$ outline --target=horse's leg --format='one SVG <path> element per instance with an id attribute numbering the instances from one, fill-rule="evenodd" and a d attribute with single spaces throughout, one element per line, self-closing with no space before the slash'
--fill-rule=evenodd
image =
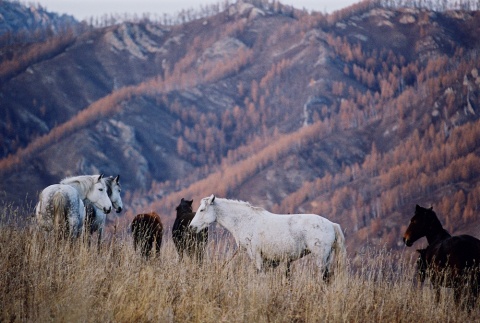
<path id="1" fill-rule="evenodd" d="M 196 240 L 192 240 L 192 249 L 195 261 L 198 263 L 199 261 L 199 252 L 198 243 L 196 242 L 199 242 L 195 239 Z"/>
<path id="2" fill-rule="evenodd" d="M 261 252 L 255 252 L 254 259 L 256 267 L 258 272 L 263 272 L 264 270 L 263 262 L 264 262 Z"/>
<path id="3" fill-rule="evenodd" d="M 201 235 L 201 241 L 199 245 L 200 245 L 200 256 L 202 261 L 207 251 L 208 237 L 208 230 L 205 230 Z"/>
<path id="4" fill-rule="evenodd" d="M 467 294 L 465 296 L 466 302 L 465 306 L 468 312 L 469 312 L 475 307 L 478 296 L 480 286 L 478 286 L 476 279 L 471 273 L 468 274 L 471 275 L 468 280 L 468 284 L 465 290 L 459 287 L 455 288 L 455 292 L 458 288 L 460 292 L 460 298 L 463 291 Z M 456 298 L 456 302 L 459 303 L 457 300 Z"/>
<path id="5" fill-rule="evenodd" d="M 330 281 L 330 277 L 333 275 L 328 271 L 330 270 L 326 267 L 325 267 L 323 275 L 323 277 L 322 277 L 325 283 L 326 281 L 327 285 Z"/>
<path id="6" fill-rule="evenodd" d="M 177 247 L 178 254 L 179 256 L 179 260 L 182 261 L 183 261 L 184 252 L 183 242 L 180 242 Z"/>
<path id="7" fill-rule="evenodd" d="M 462 286 L 456 286 L 452 289 L 454 289 L 454 301 L 457 306 L 459 306 L 462 299 L 462 294 L 463 290 Z M 468 302 L 468 294 L 467 296 L 467 304 Z"/>
<path id="8" fill-rule="evenodd" d="M 199 239 L 198 239 L 196 243 L 196 250 L 198 261 L 201 264 L 203 261 L 203 254 L 205 250 L 205 246 L 202 240 L 199 240 L 203 238 L 203 237 Z"/>
<path id="9" fill-rule="evenodd" d="M 133 234 L 134 238 L 133 236 L 134 240 L 133 239 L 134 247 L 134 251 L 137 252 L 138 245 L 139 241 L 138 237 L 138 233 L 135 229 L 134 231 Z"/>
<path id="10" fill-rule="evenodd" d="M 192 235 L 189 233 L 185 235 L 184 238 L 182 245 L 183 249 L 183 253 L 186 253 L 189 258 L 193 260 L 194 254 L 192 250 Z"/>
<path id="11" fill-rule="evenodd" d="M 100 251 L 100 249 L 103 233 L 103 227 L 101 226 L 98 230 L 98 235 L 97 246 L 97 250 Z"/>
<path id="12" fill-rule="evenodd" d="M 330 278 L 331 274 L 329 270 L 331 254 L 331 248 L 327 255 L 324 254 L 327 252 L 325 247 L 321 244 L 320 245 L 316 244 L 312 244 L 312 246 L 309 246 L 309 249 L 314 256 L 315 254 L 316 260 L 316 264 L 318 268 L 319 269 L 323 271 L 322 277 L 324 281 L 324 282 L 328 283 Z"/>
<path id="13" fill-rule="evenodd" d="M 475 307 L 478 298 L 480 286 L 478 281 L 476 280 L 478 279 L 474 279 L 471 281 L 470 288 L 471 306 L 469 310 L 470 310 Z"/>
<path id="14" fill-rule="evenodd" d="M 291 277 L 291 262 L 292 261 L 288 260 L 286 262 L 287 269 L 286 270 L 286 275 L 287 279 L 290 279 Z"/>
<path id="15" fill-rule="evenodd" d="M 150 234 L 149 236 L 147 232 L 144 238 L 145 239 L 143 243 L 144 256 L 148 259 L 150 256 L 153 245 L 153 238 Z"/>
<path id="16" fill-rule="evenodd" d="M 73 224 L 74 228 L 75 234 L 74 233 L 75 238 L 81 238 L 84 233 L 84 224 L 86 216 L 85 203 L 80 199 L 79 198 L 77 208 L 78 206 L 78 211 L 76 215 L 77 216 Z"/>
<path id="17" fill-rule="evenodd" d="M 142 245 L 142 252 L 143 256 L 147 259 L 150 257 L 151 249 L 152 249 L 152 245 L 150 241 L 144 241 Z"/>
<path id="18" fill-rule="evenodd" d="M 192 237 L 189 241 L 189 248 L 188 246 L 190 257 L 196 262 L 198 262 L 198 258 L 196 245 L 193 236 Z"/>
<path id="19" fill-rule="evenodd" d="M 89 249 L 91 245 L 91 238 L 93 234 L 93 224 L 89 218 L 86 218 L 85 221 L 83 230 L 84 238 L 84 242 L 85 240 Z"/>
<path id="20" fill-rule="evenodd" d="M 435 302 L 438 303 L 439 303 L 440 299 L 440 287 L 439 285 L 435 285 L 434 287 L 435 297 Z"/>
<path id="21" fill-rule="evenodd" d="M 191 259 L 198 262 L 198 253 L 197 242 L 198 242 L 196 234 L 192 232 L 189 232 L 187 242 L 187 248 L 189 256 Z"/>
<path id="22" fill-rule="evenodd" d="M 161 235 L 157 234 L 156 238 L 155 239 L 155 255 L 158 255 L 160 252 L 161 245 L 162 241 L 162 239 Z"/>

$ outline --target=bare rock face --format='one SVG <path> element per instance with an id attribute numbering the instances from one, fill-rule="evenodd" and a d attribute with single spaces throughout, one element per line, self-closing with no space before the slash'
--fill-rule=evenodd
<path id="1" fill-rule="evenodd" d="M 125 51 L 129 54 L 143 60 L 148 59 L 147 54 L 164 53 L 168 50 L 158 45 L 157 41 L 152 37 L 162 37 L 166 34 L 160 27 L 147 24 L 142 29 L 139 25 L 128 23 L 122 23 L 118 28 L 108 31 L 104 36 L 105 41 L 110 44 L 113 51 Z"/>
<path id="2" fill-rule="evenodd" d="M 210 64 L 222 61 L 234 56 L 239 50 L 248 48 L 247 46 L 239 40 L 231 37 L 228 37 L 216 42 L 210 47 L 202 53 L 197 62 L 198 65 L 210 63 Z"/>
<path id="3" fill-rule="evenodd" d="M 44 8 L 39 5 L 33 5 L 25 6 L 18 2 L 2 1 L 0 8 L 0 36 L 8 32 L 16 34 L 22 31 L 27 32 L 33 30 L 49 30 L 49 32 L 55 34 L 69 27 L 73 28 L 81 25 L 72 16 L 66 15 L 59 15 L 55 13 L 47 12 Z M 40 34 L 35 36 L 35 40 L 37 41 Z"/>

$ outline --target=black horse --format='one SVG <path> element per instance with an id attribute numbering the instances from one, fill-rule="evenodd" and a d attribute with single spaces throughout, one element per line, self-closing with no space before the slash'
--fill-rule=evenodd
<path id="1" fill-rule="evenodd" d="M 192 206 L 193 200 L 188 201 L 182 198 L 180 203 L 176 208 L 176 218 L 172 230 L 172 237 L 178 253 L 181 258 L 184 252 L 190 257 L 195 259 L 200 262 L 202 262 L 208 238 L 208 227 L 195 234 L 189 227 L 189 225 L 196 213 L 192 211 Z"/>
<path id="2" fill-rule="evenodd" d="M 131 227 L 132 232 L 134 240 L 134 250 L 140 249 L 143 256 L 148 259 L 150 257 L 151 251 L 154 247 L 155 255 L 159 252 L 161 247 L 163 232 L 163 226 L 161 222 L 160 216 L 154 212 L 149 213 L 141 214 L 136 215 L 132 222 Z"/>
<path id="3" fill-rule="evenodd" d="M 465 292 L 467 297 L 466 303 L 468 310 L 473 307 L 480 291 L 480 240 L 469 235 L 451 236 L 442 226 L 435 213 L 432 208 L 424 208 L 416 205 L 416 210 L 404 235 L 403 240 L 407 246 L 411 246 L 417 240 L 425 236 L 429 245 L 424 249 L 417 250 L 420 254 L 417 263 L 417 269 L 421 283 L 428 276 L 436 292 L 435 296 L 437 301 L 439 300 L 440 291 L 440 287 L 454 288 L 454 295 L 456 303 L 460 304 L 462 293 Z"/>

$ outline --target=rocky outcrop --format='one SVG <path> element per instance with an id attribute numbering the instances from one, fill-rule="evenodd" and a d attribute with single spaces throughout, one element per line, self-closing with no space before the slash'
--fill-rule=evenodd
<path id="1" fill-rule="evenodd" d="M 0 3 L 0 37 L 8 33 L 17 34 L 21 32 L 25 33 L 24 37 L 28 38 L 28 34 L 32 34 L 32 31 L 47 31 L 51 34 L 55 34 L 63 31 L 68 28 L 77 27 L 81 24 L 73 18 L 75 17 L 63 14 L 61 15 L 46 11 L 46 9 L 39 5 L 33 5 L 25 6 L 18 2 L 13 2 L 2 0 Z M 35 35 L 35 40 L 38 40 L 38 36 L 42 36 L 40 32 Z"/>

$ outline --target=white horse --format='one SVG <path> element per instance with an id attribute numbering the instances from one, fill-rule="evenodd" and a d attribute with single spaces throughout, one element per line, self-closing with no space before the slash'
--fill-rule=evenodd
<path id="1" fill-rule="evenodd" d="M 40 194 L 39 201 L 36 206 L 36 219 L 39 226 L 47 231 L 56 231 L 58 237 L 59 233 L 73 237 L 78 237 L 81 233 L 83 228 L 85 216 L 85 211 L 84 202 L 87 198 L 106 213 L 110 213 L 112 205 L 107 193 L 105 182 L 102 175 L 83 175 L 64 179 L 58 184 L 51 185 L 44 189 Z"/>
<path id="2" fill-rule="evenodd" d="M 342 265 L 346 254 L 344 243 L 344 236 L 340 226 L 318 215 L 312 214 L 297 214 L 291 215 L 271 213 L 261 208 L 251 206 L 249 203 L 219 198 L 212 195 L 203 199 L 190 225 L 194 230 L 199 231 L 216 221 L 232 234 L 238 246 L 246 250 L 249 256 L 255 263 L 258 270 L 264 270 L 264 265 L 277 266 L 280 261 L 287 261 L 287 276 L 289 275 L 291 262 L 311 253 L 316 256 L 316 264 L 324 272 L 323 279 L 327 281 L 334 271 L 333 254 L 338 265 Z"/>
<path id="3" fill-rule="evenodd" d="M 106 214 L 93 203 L 89 199 L 85 199 L 85 208 L 86 212 L 85 221 L 85 229 L 89 236 L 89 244 L 90 242 L 90 238 L 93 234 L 93 233 L 98 231 L 98 246 L 100 244 L 105 226 L 106 218 Z M 112 176 L 105 178 L 105 181 L 107 189 L 107 194 L 111 202 L 113 207 L 117 213 L 121 212 L 123 208 L 123 204 L 120 193 L 121 193 L 121 186 L 119 180 L 121 175 L 117 175 L 115 178 Z"/>

